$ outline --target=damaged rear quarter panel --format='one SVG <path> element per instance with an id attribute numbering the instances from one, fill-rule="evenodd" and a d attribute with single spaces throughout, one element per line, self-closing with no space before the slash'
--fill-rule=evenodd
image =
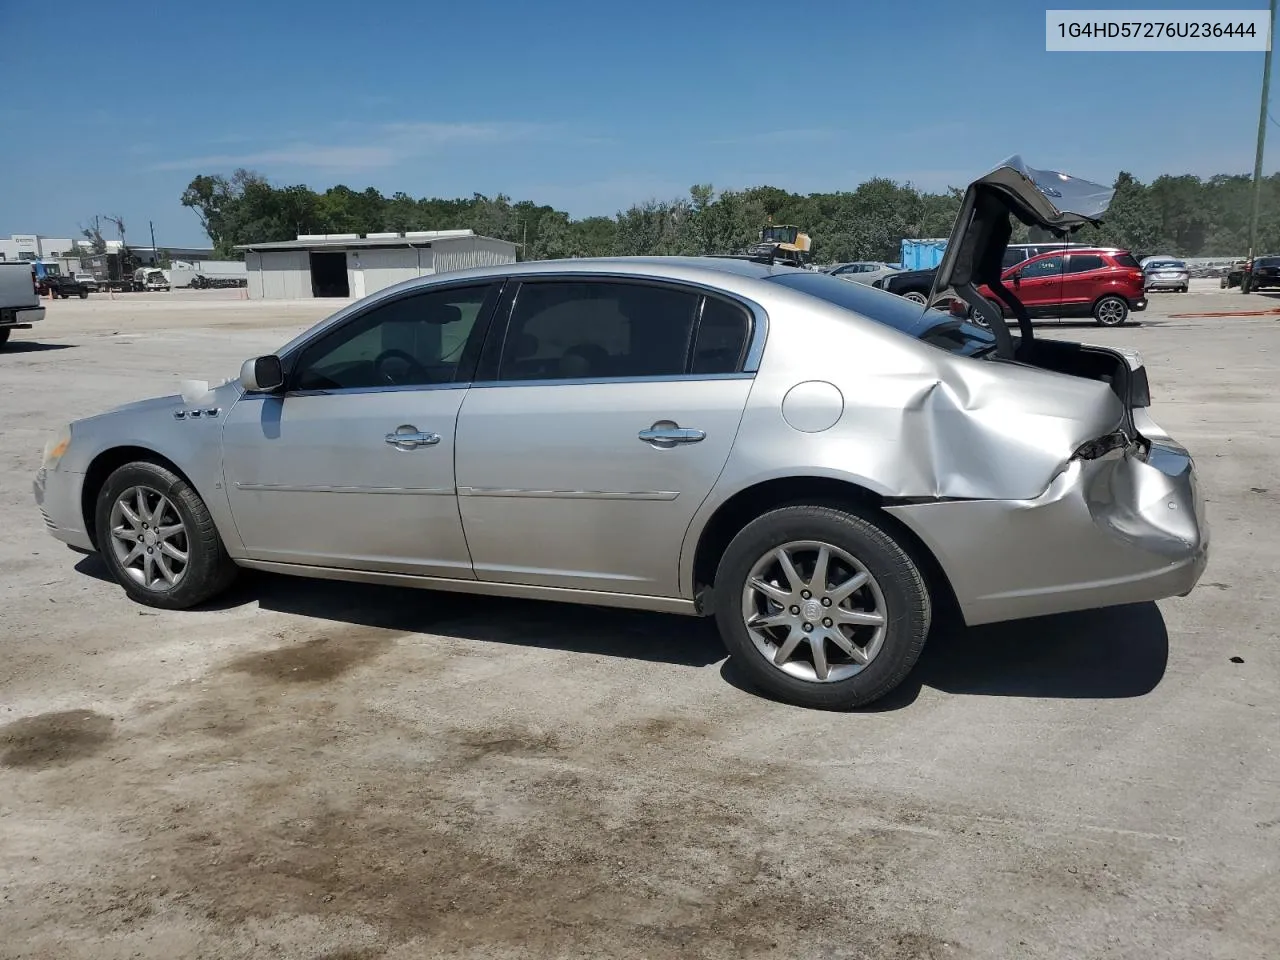
<path id="1" fill-rule="evenodd" d="M 712 496 L 718 501 L 753 483 L 790 473 L 837 477 L 859 484 L 885 497 L 1030 499 L 1042 494 L 1081 443 L 1113 431 L 1123 418 L 1123 404 L 1104 383 L 1002 362 L 956 356 L 869 320 L 863 321 L 806 297 L 797 307 L 804 315 L 777 317 L 722 483 L 733 489 Z M 832 428 L 807 434 L 791 427 L 782 414 L 783 398 L 797 384 L 817 380 L 836 384 L 844 398 L 843 412 Z"/>

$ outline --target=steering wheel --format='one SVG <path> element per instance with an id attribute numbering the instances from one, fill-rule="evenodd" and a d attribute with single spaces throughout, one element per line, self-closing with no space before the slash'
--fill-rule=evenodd
<path id="1" fill-rule="evenodd" d="M 430 372 L 419 360 L 404 350 L 393 348 L 382 351 L 373 362 L 376 375 L 389 385 L 397 386 L 402 384 L 388 371 L 384 369 L 385 362 L 391 359 L 397 359 L 403 361 L 408 367 L 410 373 L 419 378 L 419 382 L 424 383 L 429 382 Z"/>

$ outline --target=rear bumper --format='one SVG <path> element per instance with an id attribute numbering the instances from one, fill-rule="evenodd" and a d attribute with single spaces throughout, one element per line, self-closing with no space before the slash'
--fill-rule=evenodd
<path id="1" fill-rule="evenodd" d="M 949 578 L 967 623 L 977 624 L 1188 595 L 1200 578 L 1208 560 L 1209 531 L 1191 457 L 1182 447 L 1163 437 L 1155 440 L 1147 461 L 1119 453 L 1093 461 L 1072 461 L 1043 494 L 1032 500 L 956 501 L 888 507 L 932 549 Z"/>
<path id="2" fill-rule="evenodd" d="M 1146 290 L 1163 289 L 1179 289 L 1189 285 L 1189 277 L 1182 278 L 1167 278 L 1151 279 L 1146 282 Z"/>
<path id="3" fill-rule="evenodd" d="M 42 306 L 35 307 L 7 308 L 0 310 L 0 328 L 29 328 L 33 323 L 41 321 L 45 318 L 46 308 Z"/>
<path id="4" fill-rule="evenodd" d="M 33 493 L 47 530 L 51 536 L 79 549 L 90 551 L 95 550 L 92 541 L 86 530 L 80 502 L 80 495 L 84 479 L 83 474 L 62 470 L 49 471 L 41 466 L 33 482 Z"/>

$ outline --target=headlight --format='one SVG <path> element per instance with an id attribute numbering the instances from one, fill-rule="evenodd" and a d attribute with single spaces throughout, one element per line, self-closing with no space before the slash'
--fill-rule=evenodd
<path id="1" fill-rule="evenodd" d="M 47 441 L 44 447 L 42 465 L 47 470 L 53 470 L 68 449 L 71 441 L 71 425 L 66 425 L 54 436 Z"/>

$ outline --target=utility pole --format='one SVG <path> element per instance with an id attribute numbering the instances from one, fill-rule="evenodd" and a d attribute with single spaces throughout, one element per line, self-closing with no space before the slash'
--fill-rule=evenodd
<path id="1" fill-rule="evenodd" d="M 154 226 L 152 221 L 148 221 L 149 225 L 152 250 L 153 263 L 158 265 L 159 261 L 159 254 L 156 247 L 154 231 Z"/>
<path id="2" fill-rule="evenodd" d="M 1256 252 L 1264 147 L 1266 130 L 1269 114 L 1268 107 L 1272 52 L 1274 41 L 1277 0 L 1270 0 L 1270 11 L 1268 44 L 1265 52 L 1259 123 L 1254 172 L 1252 213 L 1248 256 L 1251 261 Z"/>

